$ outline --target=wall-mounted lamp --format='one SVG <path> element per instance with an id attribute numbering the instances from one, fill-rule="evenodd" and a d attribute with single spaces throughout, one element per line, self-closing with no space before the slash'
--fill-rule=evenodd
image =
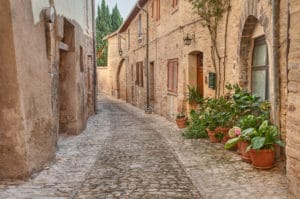
<path id="1" fill-rule="evenodd" d="M 123 51 L 120 47 L 119 51 L 119 55 L 122 56 L 123 55 Z"/>
<path id="2" fill-rule="evenodd" d="M 196 39 L 195 38 L 195 34 L 194 33 L 191 37 L 187 32 L 187 35 L 183 38 L 184 42 L 184 45 L 188 45 L 186 46 L 191 45 L 192 40 Z"/>

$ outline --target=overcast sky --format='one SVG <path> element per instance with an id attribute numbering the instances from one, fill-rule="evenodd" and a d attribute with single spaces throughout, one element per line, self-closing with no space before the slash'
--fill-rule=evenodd
<path id="1" fill-rule="evenodd" d="M 106 0 L 106 2 L 109 6 L 111 10 L 112 10 L 112 9 L 115 5 L 116 4 L 117 4 L 121 14 L 124 20 L 126 19 L 129 13 L 137 1 L 138 0 Z M 97 4 L 96 4 L 97 6 L 100 5 L 102 0 L 96 0 Z"/>

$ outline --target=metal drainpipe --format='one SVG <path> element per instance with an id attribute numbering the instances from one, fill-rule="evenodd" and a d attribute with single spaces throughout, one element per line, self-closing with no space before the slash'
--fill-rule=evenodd
<path id="1" fill-rule="evenodd" d="M 147 80 L 146 84 L 147 94 L 147 101 L 146 108 L 145 112 L 149 114 L 152 113 L 152 108 L 150 106 L 150 90 L 149 92 L 150 87 L 149 68 L 149 15 L 148 11 L 143 8 L 139 5 L 139 2 L 137 2 L 137 6 L 138 8 L 146 13 L 146 46 L 146 65 L 145 63 L 146 68 L 146 72 Z"/>
<path id="2" fill-rule="evenodd" d="M 272 39 L 273 66 L 272 74 L 273 80 L 273 92 L 274 96 L 272 100 L 272 103 L 274 107 L 272 115 L 274 123 L 278 126 L 280 126 L 280 123 L 278 119 L 278 116 L 280 108 L 280 99 L 279 70 L 279 0 L 272 0 L 272 29 L 273 41 Z"/>
<path id="3" fill-rule="evenodd" d="M 95 38 L 95 0 L 92 0 L 92 26 L 93 42 L 93 55 L 94 71 L 94 79 L 93 77 L 94 85 L 94 113 L 97 114 L 97 71 L 96 56 L 95 47 L 96 49 Z"/>

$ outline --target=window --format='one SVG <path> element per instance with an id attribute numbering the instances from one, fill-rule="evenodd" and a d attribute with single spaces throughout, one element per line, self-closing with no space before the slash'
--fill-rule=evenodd
<path id="1" fill-rule="evenodd" d="M 80 48 L 80 72 L 84 72 L 84 66 L 83 53 L 83 49 L 81 45 Z"/>
<path id="2" fill-rule="evenodd" d="M 252 80 L 251 81 L 251 85 L 252 93 L 258 96 L 263 100 L 268 100 L 269 98 L 269 77 L 268 54 L 267 50 L 268 51 L 266 43 L 265 36 L 255 39 L 254 43 L 253 56 L 252 65 L 251 76 Z"/>
<path id="3" fill-rule="evenodd" d="M 142 37 L 142 16 L 140 13 L 138 20 L 138 39 L 141 39 Z"/>
<path id="4" fill-rule="evenodd" d="M 178 0 L 172 0 L 172 6 L 173 8 L 177 7 L 178 3 Z"/>
<path id="5" fill-rule="evenodd" d="M 156 0 L 156 21 L 159 21 L 160 19 L 160 0 Z"/>
<path id="6" fill-rule="evenodd" d="M 130 49 L 130 29 L 128 29 L 128 49 Z"/>
<path id="7" fill-rule="evenodd" d="M 171 59 L 169 60 L 168 61 L 167 72 L 168 76 L 167 79 L 167 83 L 168 91 L 173 93 L 177 93 L 177 88 L 178 72 L 178 59 Z"/>
<path id="8" fill-rule="evenodd" d="M 143 87 L 143 62 L 137 62 L 136 65 L 136 85 Z"/>
<path id="9" fill-rule="evenodd" d="M 153 0 L 151 5 L 151 9 L 152 13 L 151 11 L 151 17 L 154 18 L 155 12 L 155 8 L 154 4 L 155 6 L 154 2 L 155 4 L 154 0 Z"/>

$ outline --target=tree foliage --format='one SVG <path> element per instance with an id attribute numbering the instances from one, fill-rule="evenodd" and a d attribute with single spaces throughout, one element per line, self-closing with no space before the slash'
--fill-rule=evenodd
<path id="1" fill-rule="evenodd" d="M 102 5 L 97 7 L 96 29 L 96 48 L 98 57 L 97 60 L 97 65 L 100 66 L 107 66 L 107 56 L 108 54 L 107 41 L 103 41 L 103 38 L 113 32 L 117 30 L 122 23 L 123 21 L 117 6 L 115 6 L 111 14 L 108 6 L 105 0 L 102 0 L 101 4 Z"/>
<path id="2" fill-rule="evenodd" d="M 206 26 L 210 34 L 212 46 L 211 44 L 211 55 L 214 68 L 217 73 L 218 85 L 216 92 L 216 96 L 220 96 L 220 86 L 221 82 L 220 81 L 221 72 L 220 66 L 221 68 L 221 61 L 222 57 L 220 52 L 219 51 L 217 40 L 218 34 L 218 29 L 219 23 L 222 18 L 224 13 L 227 12 L 226 21 L 226 28 L 224 36 L 225 38 L 225 43 L 226 41 L 228 20 L 228 15 L 230 8 L 230 0 L 189 0 L 189 1 L 193 6 L 193 7 L 197 12 L 201 19 L 201 23 L 205 28 Z M 224 52 L 223 59 L 224 57 L 223 63 L 223 67 L 225 67 L 226 49 L 226 42 L 225 44 Z"/>

